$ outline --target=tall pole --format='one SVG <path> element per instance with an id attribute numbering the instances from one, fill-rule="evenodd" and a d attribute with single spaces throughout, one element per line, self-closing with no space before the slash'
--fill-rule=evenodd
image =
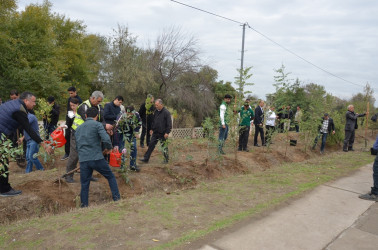
<path id="1" fill-rule="evenodd" d="M 242 79 L 243 75 L 243 71 L 244 55 L 244 49 L 245 35 L 245 31 L 246 23 L 244 23 L 243 26 L 242 42 L 241 59 L 240 76 L 240 81 L 239 86 L 241 92 Z"/>

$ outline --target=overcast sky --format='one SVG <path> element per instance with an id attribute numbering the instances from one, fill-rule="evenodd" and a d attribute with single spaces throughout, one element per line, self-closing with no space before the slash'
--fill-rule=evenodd
<path id="1" fill-rule="evenodd" d="M 250 26 L 281 45 L 321 68 L 360 86 L 349 83 L 332 76 L 307 63 L 276 45 L 251 29 L 246 29 L 244 67 L 253 66 L 251 81 L 256 84 L 249 89 L 260 98 L 264 98 L 266 94 L 274 92 L 273 82 L 274 69 L 279 69 L 282 63 L 291 74 L 291 78 L 297 78 L 305 84 L 313 82 L 325 86 L 327 91 L 336 96 L 347 98 L 363 90 L 363 86 L 368 82 L 375 90 L 374 96 L 378 101 L 378 0 L 288 0 L 284 1 L 268 0 L 263 1 L 251 0 L 212 0 L 180 0 L 180 2 L 194 6 L 243 23 L 247 22 Z M 242 28 L 239 24 L 192 9 L 168 0 L 114 0 L 102 1 L 98 0 L 64 1 L 52 0 L 52 10 L 74 20 L 82 20 L 87 27 L 87 32 L 109 36 L 118 24 L 128 26 L 130 32 L 137 37 L 138 46 L 147 47 L 149 41 L 153 42 L 159 33 L 174 25 L 198 39 L 198 46 L 202 53 L 200 58 L 218 71 L 218 80 L 233 81 L 237 73 L 236 69 L 240 67 Z M 32 3 L 42 3 L 42 0 L 18 0 L 19 11 Z"/>

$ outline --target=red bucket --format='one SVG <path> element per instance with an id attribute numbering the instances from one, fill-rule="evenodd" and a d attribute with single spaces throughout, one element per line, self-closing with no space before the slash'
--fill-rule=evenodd
<path id="1" fill-rule="evenodd" d="M 62 128 L 58 128 L 51 133 L 51 137 L 54 142 L 54 146 L 58 148 L 64 146 L 66 142 L 66 140 L 64 136 L 64 133 Z"/>
<path id="2" fill-rule="evenodd" d="M 120 167 L 121 163 L 121 159 L 122 153 L 121 154 L 118 150 L 116 151 L 112 151 L 110 154 L 110 156 L 109 165 L 113 167 Z"/>

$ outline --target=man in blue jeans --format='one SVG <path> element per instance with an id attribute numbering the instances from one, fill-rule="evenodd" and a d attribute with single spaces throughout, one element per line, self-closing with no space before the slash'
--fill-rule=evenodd
<path id="1" fill-rule="evenodd" d="M 373 167 L 373 187 L 371 187 L 371 192 L 363 195 L 360 195 L 359 198 L 367 200 L 378 201 L 378 155 L 377 155 L 374 162 Z M 374 150 L 378 150 L 378 135 L 373 146 Z"/>
<path id="2" fill-rule="evenodd" d="M 29 173 L 32 172 L 33 165 L 35 165 L 37 170 L 44 170 L 44 169 L 38 158 L 35 154 L 38 154 L 40 145 L 30 137 L 30 136 L 25 129 L 24 132 L 24 140 L 26 141 L 27 145 L 26 156 L 27 164 L 25 173 Z M 31 127 L 38 136 L 40 136 L 39 133 L 39 129 L 38 120 L 36 116 L 28 112 L 27 116 Z"/>
<path id="3" fill-rule="evenodd" d="M 335 128 L 334 123 L 332 118 L 330 118 L 328 113 L 325 113 L 322 122 L 320 126 L 319 124 L 319 133 L 317 137 L 315 139 L 314 144 L 312 148 L 314 150 L 321 135 L 322 137 L 322 141 L 320 151 L 321 155 L 322 153 L 323 155 L 326 142 L 327 136 L 329 133 L 335 134 Z"/>
<path id="4" fill-rule="evenodd" d="M 87 207 L 88 205 L 89 187 L 92 176 L 93 170 L 97 171 L 107 179 L 111 190 L 113 200 L 116 201 L 120 199 L 120 196 L 116 179 L 104 157 L 101 145 L 101 142 L 105 148 L 104 153 L 110 153 L 112 149 L 111 141 L 102 124 L 97 122 L 98 114 L 98 109 L 91 107 L 86 112 L 86 121 L 76 129 L 75 138 L 76 136 L 76 148 L 78 153 L 80 165 L 80 171 L 81 191 L 80 195 L 81 201 L 81 207 Z"/>

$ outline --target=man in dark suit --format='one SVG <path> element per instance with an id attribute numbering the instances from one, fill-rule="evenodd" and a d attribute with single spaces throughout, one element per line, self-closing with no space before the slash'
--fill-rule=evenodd
<path id="1" fill-rule="evenodd" d="M 346 113 L 345 138 L 344 141 L 343 149 L 344 152 L 353 151 L 354 151 L 353 146 L 355 135 L 355 131 L 358 127 L 357 123 L 357 119 L 358 117 L 362 117 L 366 115 L 365 113 L 362 114 L 354 113 L 354 108 L 353 104 L 348 106 L 348 110 Z"/>
<path id="2" fill-rule="evenodd" d="M 258 145 L 257 141 L 258 135 L 260 132 L 261 142 L 263 146 L 265 146 L 264 133 L 263 127 L 264 119 L 264 110 L 263 112 L 264 101 L 262 100 L 260 100 L 258 105 L 255 110 L 255 117 L 254 121 L 255 129 L 254 142 L 254 146 L 258 147 L 261 145 Z"/>

